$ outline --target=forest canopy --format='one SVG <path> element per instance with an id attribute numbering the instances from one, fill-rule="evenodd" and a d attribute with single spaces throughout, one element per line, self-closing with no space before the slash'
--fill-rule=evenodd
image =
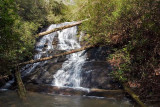
<path id="1" fill-rule="evenodd" d="M 160 74 L 160 25 L 160 1 L 158 0 L 86 0 L 88 1 L 82 0 L 83 1 L 76 0 L 78 5 L 74 8 L 80 11 L 75 13 L 75 10 L 69 12 L 76 14 L 72 18 L 72 20 L 90 19 L 82 25 L 81 29 L 85 31 L 89 36 L 87 40 L 92 44 L 108 45 L 112 48 L 111 51 L 112 53 L 106 59 L 114 68 L 113 73 L 116 78 L 123 82 L 130 81 L 136 81 L 141 84 L 141 89 L 139 92 L 140 96 L 143 91 L 143 97 L 149 93 L 156 94 L 158 87 L 159 79 L 157 79 Z M 146 83 L 150 85 L 145 86 Z"/>

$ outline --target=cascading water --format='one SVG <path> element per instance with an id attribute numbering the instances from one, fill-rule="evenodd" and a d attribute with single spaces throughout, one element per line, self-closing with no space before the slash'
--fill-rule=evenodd
<path id="1" fill-rule="evenodd" d="M 53 84 L 51 85 L 58 86 L 64 87 L 62 86 L 73 87 L 80 88 L 81 76 L 81 69 L 83 64 L 84 64 L 86 57 L 86 55 L 81 56 L 81 54 L 84 52 L 82 51 L 80 52 L 71 54 L 67 56 L 67 59 L 63 64 L 61 69 L 57 71 L 57 73 L 52 77 L 54 77 Z M 58 48 L 60 50 L 66 50 L 66 51 L 74 49 L 81 48 L 79 41 L 78 41 L 76 36 L 77 32 L 77 26 L 70 28 L 60 31 L 58 31 L 58 37 L 59 41 Z"/>
<path id="2" fill-rule="evenodd" d="M 49 34 L 42 37 L 39 42 L 38 41 L 35 47 L 36 52 L 37 50 L 37 54 L 34 55 L 34 60 L 39 59 L 41 58 L 44 53 L 47 57 L 47 53 L 48 51 L 53 49 L 52 42 L 54 38 L 54 37 L 56 34 L 56 32 Z M 42 63 L 40 62 L 36 62 L 38 63 L 30 64 L 29 64 L 22 68 L 21 72 L 22 76 L 23 77 L 30 73 L 31 72 L 40 64 Z M 11 80 L 4 85 L 1 89 L 2 90 L 6 90 L 13 84 L 15 80 L 13 79 Z M 57 25 L 55 24 L 50 26 L 49 26 L 47 30 L 47 31 L 53 29 L 57 27 Z M 48 47 L 44 50 L 43 50 L 46 43 L 47 41 Z M 45 63 L 44 61 L 43 63 Z"/>
<path id="3" fill-rule="evenodd" d="M 53 43 L 54 37 L 58 35 L 58 41 L 57 50 L 61 50 L 68 51 L 74 49 L 80 48 L 81 47 L 76 35 L 77 35 L 77 26 L 73 26 L 75 27 L 68 28 L 61 31 L 58 31 L 44 36 L 36 43 L 35 50 L 38 53 L 34 55 L 34 60 L 42 58 L 44 55 L 45 57 L 49 56 L 49 51 L 54 51 Z M 81 76 L 81 69 L 83 64 L 84 64 L 86 57 L 85 55 L 81 56 L 81 54 L 84 52 L 82 51 L 80 52 L 71 54 L 66 56 L 67 58 L 67 60 L 62 64 L 62 68 L 58 70 L 56 74 L 52 76 L 54 77 L 54 79 L 52 83 L 53 86 L 57 86 L 62 87 L 66 86 L 69 87 L 80 88 Z M 43 62 L 38 62 L 33 64 L 29 64 L 24 67 L 21 71 L 22 77 L 23 77 L 29 74 L 34 71 L 35 68 L 40 65 L 40 66 L 44 65 L 47 61 Z M 58 24 L 54 24 L 48 27 L 47 31 L 55 28 L 74 23 L 76 22 L 64 22 L 66 23 Z M 3 87 L 7 87 L 8 88 L 14 81 L 15 80 L 11 80 Z M 46 48 L 45 46 L 46 44 Z"/>
<path id="4" fill-rule="evenodd" d="M 37 42 L 35 50 L 37 51 L 37 53 L 34 57 L 34 59 L 39 59 L 43 57 L 41 56 L 45 56 L 45 57 L 49 56 L 48 52 L 50 51 L 54 51 L 55 50 L 52 44 L 55 36 L 58 35 L 58 41 L 57 50 L 69 51 L 69 50 L 81 48 L 79 41 L 77 38 L 77 26 L 73 26 L 75 27 L 68 28 L 61 31 L 58 31 L 44 36 Z M 54 80 L 53 78 L 52 85 L 54 86 L 65 87 L 63 86 L 67 87 L 82 88 L 80 87 L 81 77 L 81 69 L 83 64 L 84 64 L 86 57 L 86 55 L 81 56 L 81 54 L 84 52 L 82 51 L 80 52 L 71 54 L 66 56 L 67 58 L 67 60 L 62 64 L 62 68 L 58 70 L 56 74 L 54 75 L 53 76 Z M 32 65 L 28 65 L 22 69 L 22 75 L 25 76 L 33 71 L 37 66 L 45 64 L 47 61 L 43 62 L 39 62 Z M 64 22 L 66 23 L 59 24 L 55 24 L 50 26 L 47 30 L 49 30 L 53 29 L 57 27 L 60 27 L 65 25 L 75 23 L 73 22 Z M 47 47 L 45 47 L 45 45 L 47 42 Z"/>
<path id="5" fill-rule="evenodd" d="M 34 60 L 39 59 L 43 56 L 42 55 L 46 56 L 46 57 L 48 56 L 48 52 L 51 50 L 55 50 L 53 48 L 52 42 L 54 38 L 57 33 L 58 32 L 54 32 L 54 33 L 49 34 L 42 37 L 39 41 L 39 43 L 38 41 L 35 47 L 35 51 L 38 53 L 34 55 Z M 43 64 L 47 62 L 46 61 L 44 62 L 39 62 L 32 64 L 34 65 L 30 64 L 26 65 L 23 69 L 22 67 L 22 76 L 24 76 L 28 74 L 34 70 L 39 64 Z M 49 26 L 47 30 L 48 31 L 57 27 L 59 26 L 55 24 L 54 24 L 50 26 Z M 47 47 L 45 47 L 45 45 L 47 42 Z"/>
<path id="6" fill-rule="evenodd" d="M 33 64 L 29 64 L 24 67 L 21 71 L 22 77 L 24 77 L 25 84 L 26 83 L 39 84 L 43 84 L 55 86 L 62 87 L 62 89 L 67 87 L 67 89 L 71 87 L 77 89 L 75 90 L 79 90 L 90 91 L 90 88 L 114 89 L 119 89 L 119 84 L 115 83 L 112 85 L 113 84 L 113 80 L 109 74 L 112 70 L 110 66 L 104 59 L 107 57 L 105 54 L 108 50 L 109 49 L 105 47 L 103 48 L 95 48 L 91 50 L 87 51 L 88 56 L 87 57 L 84 51 L 83 51 L 60 57 L 46 61 L 40 62 Z M 81 48 L 80 43 L 80 41 L 83 35 L 85 35 L 85 32 L 80 34 L 79 41 L 78 39 L 76 35 L 77 35 L 77 26 L 76 26 L 69 28 L 49 34 L 44 36 L 37 41 L 35 48 L 36 53 L 34 57 L 34 60 L 54 55 L 54 54 L 58 54 L 63 52 Z M 76 23 L 74 22 L 64 22 L 66 23 L 58 24 L 54 24 L 50 26 L 49 26 L 47 30 L 49 30 L 71 24 Z M 8 82 L 3 88 L 7 88 L 14 82 L 14 78 L 13 80 Z M 83 88 L 83 87 L 87 87 L 88 88 Z"/>

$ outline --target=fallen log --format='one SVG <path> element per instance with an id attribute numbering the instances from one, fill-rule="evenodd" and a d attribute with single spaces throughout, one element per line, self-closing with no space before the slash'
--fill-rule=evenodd
<path id="1" fill-rule="evenodd" d="M 112 98 L 121 99 L 125 96 L 123 96 L 123 93 L 124 95 L 123 90 L 113 90 L 97 89 L 83 89 L 64 87 L 51 86 L 44 84 L 38 84 L 28 83 L 30 84 L 25 84 L 27 91 L 36 92 L 51 94 L 56 94 L 67 95 L 78 96 L 76 95 L 81 96 L 92 96 L 103 97 Z"/>
<path id="2" fill-rule="evenodd" d="M 104 97 L 111 98 L 116 97 L 114 98 L 120 99 L 124 97 L 124 91 L 119 89 L 120 90 L 110 90 L 102 89 L 98 89 L 92 88 L 91 90 L 90 88 L 90 92 L 85 96 L 95 96 Z"/>
<path id="3" fill-rule="evenodd" d="M 119 89 L 120 90 L 109 90 L 103 89 L 91 88 L 90 91 L 93 92 L 105 92 L 118 93 L 123 93 L 123 90 Z"/>
<path id="4" fill-rule="evenodd" d="M 89 20 L 87 19 L 85 20 L 79 21 L 72 24 L 67 25 L 57 28 L 47 31 L 39 33 L 36 37 L 40 37 L 54 32 L 68 28 L 78 25 L 79 25 L 83 22 Z"/>
<path id="5" fill-rule="evenodd" d="M 81 48 L 72 50 L 70 51 L 59 54 L 53 56 L 42 58 L 41 59 L 26 61 L 28 62 L 19 63 L 18 66 L 29 64 L 31 64 L 44 61 L 52 59 L 58 57 L 71 54 L 74 53 L 79 52 L 83 50 L 95 47 L 95 45 L 88 45 L 90 46 L 85 46 Z"/>
<path id="6" fill-rule="evenodd" d="M 141 107 L 147 107 L 139 98 L 133 91 L 124 84 L 122 84 L 124 89 L 124 91 L 125 91 L 132 97 L 134 101 L 136 101 L 137 104 Z"/>

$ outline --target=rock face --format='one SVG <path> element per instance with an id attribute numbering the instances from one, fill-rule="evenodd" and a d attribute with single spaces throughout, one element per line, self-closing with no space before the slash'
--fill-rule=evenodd
<path id="1" fill-rule="evenodd" d="M 119 89 L 120 87 L 120 86 L 116 80 L 112 77 L 110 73 L 112 72 L 111 66 L 105 61 L 106 58 L 108 54 L 108 47 L 96 47 L 92 49 L 91 48 L 88 52 L 87 50 L 87 59 L 85 63 L 82 68 L 82 72 L 81 75 L 82 79 L 81 84 L 82 87 L 90 88 L 109 89 Z M 27 83 L 40 84 L 52 84 L 53 78 L 54 80 L 53 76 L 62 66 L 63 62 L 66 60 L 66 56 L 63 56 L 63 57 L 50 60 L 45 63 L 39 65 L 29 74 L 23 78 L 24 81 L 27 85 Z M 64 52 L 65 51 L 57 51 L 59 50 L 52 52 L 51 51 L 50 55 L 56 54 Z"/>
<path id="2" fill-rule="evenodd" d="M 105 47 L 95 47 L 87 51 L 87 57 L 88 57 L 87 61 L 106 61 L 106 56 L 107 58 L 110 52 L 110 50 L 108 46 L 103 46 Z"/>
<path id="3" fill-rule="evenodd" d="M 53 75 L 55 74 L 57 70 L 61 68 L 62 64 L 62 62 L 56 63 L 51 63 L 47 62 L 47 63 L 42 66 L 44 67 L 40 66 L 37 66 L 34 71 L 23 78 L 24 82 L 29 83 L 31 82 L 37 84 L 51 84 L 53 79 Z"/>
<path id="4" fill-rule="evenodd" d="M 119 85 L 110 74 L 111 74 L 112 70 L 110 65 L 106 62 L 106 58 L 108 55 L 110 49 L 106 46 L 107 47 L 97 47 L 90 49 L 88 49 L 81 54 L 81 55 L 77 54 L 73 54 L 66 58 L 66 56 L 64 56 L 40 63 L 35 66 L 33 67 L 35 67 L 31 72 L 24 76 L 23 80 L 24 80 L 25 84 L 29 84 L 29 83 L 41 85 L 51 85 L 54 80 L 54 79 L 53 75 L 59 70 L 64 72 L 59 73 L 58 77 L 63 77 L 58 80 L 60 80 L 61 81 L 64 77 L 67 82 L 79 83 L 76 86 L 78 88 L 80 83 L 81 88 L 82 87 L 89 88 L 110 89 L 119 89 Z M 76 35 L 76 28 L 77 30 L 76 26 L 75 28 L 69 30 L 66 29 L 59 32 L 54 32 L 54 39 L 53 36 L 47 36 L 46 34 L 46 38 L 39 39 L 39 41 L 36 46 L 37 52 L 37 58 L 38 58 L 48 57 L 57 54 L 62 53 L 69 50 L 82 47 L 79 45 L 81 44 L 82 46 L 86 44 L 81 41 L 81 37 L 84 37 L 81 34 L 79 40 L 77 40 Z M 70 64 L 69 65 L 65 64 L 64 70 L 61 70 L 63 62 L 68 63 Z M 69 63 L 69 62 L 70 61 L 75 61 L 73 66 L 72 67 L 73 63 Z M 73 78 L 74 77 L 76 77 L 71 80 L 70 81 L 71 74 Z M 74 71 L 78 71 L 77 74 L 73 74 L 75 73 Z M 68 73 L 68 71 L 73 71 L 73 72 Z M 76 68 L 74 69 L 69 69 L 71 68 Z M 70 78 L 65 78 L 65 77 L 69 77 Z M 39 53 L 40 53 L 40 57 L 39 57 Z M 70 60 L 70 57 L 71 56 L 72 56 Z M 65 62 L 67 60 L 68 62 Z M 81 82 L 78 81 L 81 80 Z M 61 51 L 64 50 L 66 51 Z M 70 70 L 65 70 L 68 69 Z"/>
<path id="5" fill-rule="evenodd" d="M 83 67 L 82 77 L 82 81 L 81 86 L 89 88 L 93 88 L 108 89 L 119 89 L 121 87 L 117 81 L 113 78 L 111 74 L 112 70 L 111 66 L 106 62 L 106 57 L 107 57 L 109 52 L 109 48 L 107 47 L 96 47 L 94 48 L 93 48 L 87 52 L 88 59 L 87 60 Z"/>
<path id="6" fill-rule="evenodd" d="M 36 67 L 32 72 L 26 75 L 23 79 L 24 82 L 27 83 L 42 84 L 52 84 L 53 79 L 53 75 L 61 68 L 63 63 L 66 59 L 66 56 L 62 56 L 64 57 L 59 57 L 48 61 L 41 64 L 37 66 Z M 60 53 L 64 52 L 65 51 L 56 50 L 55 51 L 50 53 L 49 55 L 59 54 Z M 43 55 L 44 57 L 47 55 Z"/>
<path id="7" fill-rule="evenodd" d="M 99 61 L 92 61 L 90 62 L 86 62 L 83 67 L 82 78 L 83 82 L 82 80 L 81 86 L 91 88 L 109 89 L 118 89 L 119 87 L 118 83 L 117 83 L 111 75 L 112 74 L 110 74 L 112 70 L 111 69 L 107 62 Z"/>

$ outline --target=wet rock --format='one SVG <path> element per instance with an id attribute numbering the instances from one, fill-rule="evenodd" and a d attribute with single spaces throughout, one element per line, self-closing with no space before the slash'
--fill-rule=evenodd
<path id="1" fill-rule="evenodd" d="M 111 75 L 112 70 L 108 63 L 104 61 L 88 61 L 90 62 L 86 62 L 83 67 L 82 75 L 82 79 L 83 81 L 81 82 L 81 86 L 89 88 L 93 88 L 108 89 L 119 89 L 120 87 L 120 85 Z"/>
<path id="2" fill-rule="evenodd" d="M 7 82 L 13 79 L 13 76 L 11 75 L 1 76 L 0 74 L 0 88 L 4 86 Z"/>
<path id="3" fill-rule="evenodd" d="M 63 87 L 60 88 L 60 87 L 53 86 L 42 84 L 37 85 L 33 84 L 30 83 L 30 84 L 25 85 L 26 89 L 29 91 L 37 92 L 41 92 L 50 94 L 54 94 L 69 95 L 82 95 L 80 96 L 85 95 L 89 92 L 85 91 L 76 89 Z"/>
<path id="4" fill-rule="evenodd" d="M 42 84 L 52 84 L 53 79 L 53 75 L 62 67 L 63 62 L 67 60 L 66 56 L 62 56 L 62 57 L 55 58 L 47 61 L 42 62 L 37 66 L 29 73 L 27 75 L 22 73 L 24 75 L 25 75 L 23 79 L 24 82 L 27 83 Z M 62 53 L 66 51 L 60 50 L 51 50 L 46 53 L 42 54 L 42 58 L 45 57 L 56 55 Z"/>
<path id="5" fill-rule="evenodd" d="M 93 49 L 88 51 L 87 52 L 88 60 L 85 62 L 82 68 L 81 77 L 82 77 L 81 86 L 84 87 L 90 88 L 109 89 L 119 89 L 121 86 L 119 84 L 111 75 L 112 70 L 110 65 L 106 62 L 106 60 L 108 49 L 107 47 L 101 47 L 99 48 L 97 47 Z M 26 83 L 43 84 L 52 84 L 53 78 L 54 80 L 53 76 L 62 66 L 63 62 L 66 60 L 66 56 L 62 56 L 64 57 L 59 57 L 48 61 L 44 63 L 42 63 L 35 68 L 33 72 L 32 72 L 24 78 L 24 80 Z M 55 51 L 51 51 L 51 53 L 47 54 L 50 56 L 54 54 L 57 54 L 65 52 L 66 51 L 57 50 L 53 50 Z"/>
<path id="6" fill-rule="evenodd" d="M 30 73 L 22 79 L 25 81 L 23 82 L 28 83 L 43 84 L 52 84 L 53 78 L 53 76 L 57 71 L 58 70 L 61 68 L 62 64 L 62 62 L 57 63 L 49 61 L 49 62 L 46 63 L 42 66 L 37 66 L 34 70 L 34 71 Z"/>
<path id="7" fill-rule="evenodd" d="M 95 47 L 91 49 L 87 50 L 87 61 L 93 61 L 91 60 L 98 61 L 106 61 L 106 56 L 107 58 L 110 52 L 109 47 L 107 46 L 103 46 L 105 47 Z"/>
<path id="8" fill-rule="evenodd" d="M 108 46 L 103 46 L 105 47 L 95 47 L 91 49 L 85 51 L 80 57 L 86 54 L 87 54 L 87 59 L 85 63 L 86 64 L 83 64 L 81 75 L 82 79 L 81 84 L 82 87 L 92 88 L 107 89 L 119 89 L 120 86 L 116 80 L 110 75 L 112 71 L 111 66 L 106 62 L 106 58 L 110 52 L 109 50 L 110 50 Z M 33 71 L 26 76 L 25 76 L 23 80 L 28 84 L 28 83 L 39 84 L 39 85 L 52 84 L 53 78 L 54 80 L 53 76 L 60 68 L 61 70 L 62 65 L 65 60 L 67 60 L 66 56 L 62 56 L 51 60 L 40 63 Z M 47 47 L 46 49 L 48 43 L 45 44 L 43 51 L 45 51 L 47 52 L 43 54 L 42 57 L 46 57 L 51 56 L 65 52 L 66 51 L 58 50 L 57 51 L 58 43 L 58 35 L 55 35 L 54 39 L 52 43 L 54 50 L 52 50 L 46 51 Z M 82 40 L 81 43 L 83 43 Z M 67 44 L 69 44 L 68 42 Z"/>
<path id="9" fill-rule="evenodd" d="M 58 34 L 56 34 L 52 43 L 52 44 L 55 50 L 56 49 L 57 49 L 58 42 L 59 42 L 58 38 Z"/>
<path id="10" fill-rule="evenodd" d="M 91 89 L 87 91 L 88 90 L 74 89 L 76 88 L 60 87 L 52 86 L 41 84 L 40 85 L 32 84 L 31 83 L 26 85 L 25 86 L 28 91 L 36 92 L 40 92 L 41 94 L 41 92 L 54 95 L 57 94 L 63 95 L 78 96 L 76 95 L 81 96 L 92 96 L 101 97 L 114 98 L 119 99 L 124 97 L 123 94 L 124 96 L 124 91 L 122 90 L 112 90 L 96 89 Z"/>

